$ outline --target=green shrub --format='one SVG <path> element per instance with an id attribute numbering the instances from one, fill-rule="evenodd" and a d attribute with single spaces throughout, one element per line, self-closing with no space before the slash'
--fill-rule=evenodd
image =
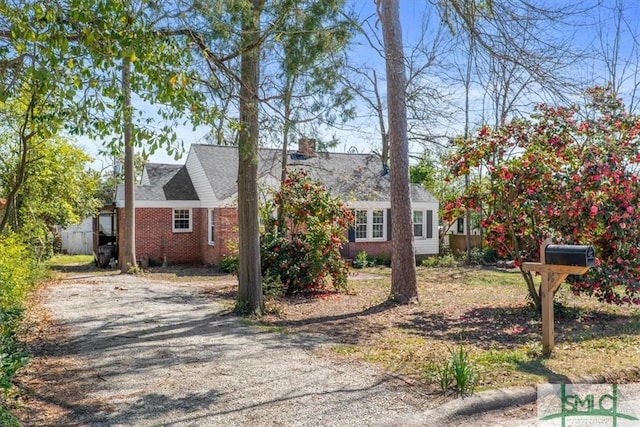
<path id="1" fill-rule="evenodd" d="M 262 285 L 263 295 L 270 297 L 279 297 L 285 295 L 285 290 L 283 285 L 279 277 L 267 276 L 263 276 L 262 281 Z"/>
<path id="2" fill-rule="evenodd" d="M 367 253 L 363 250 L 364 251 L 359 251 L 356 255 L 356 256 L 352 263 L 353 267 L 357 269 L 365 268 L 370 265 L 369 264 L 369 258 Z"/>
<path id="3" fill-rule="evenodd" d="M 26 246 L 17 235 L 13 235 L 0 236 L 0 309 L 8 309 L 22 305 L 27 293 L 31 287 L 35 278 L 37 269 L 35 263 L 31 261 L 31 255 Z"/>
<path id="4" fill-rule="evenodd" d="M 471 250 L 470 259 L 470 263 L 473 265 L 483 265 L 484 263 L 485 251 L 479 248 L 472 248 Z"/>
<path id="5" fill-rule="evenodd" d="M 450 255 L 446 255 L 434 257 L 429 257 L 424 259 L 421 264 L 423 267 L 440 268 L 448 268 L 455 267 L 460 265 L 460 263 L 454 256 L 449 254 Z"/>
<path id="6" fill-rule="evenodd" d="M 232 255 L 227 256 L 223 257 L 218 267 L 219 267 L 220 271 L 230 274 L 237 274 L 239 266 L 239 260 L 238 256 Z"/>
<path id="7" fill-rule="evenodd" d="M 0 390 L 7 392 L 12 386 L 12 379 L 16 371 L 27 364 L 28 356 L 22 343 L 17 339 L 16 332 L 22 321 L 23 305 L 27 295 L 41 270 L 33 259 L 35 253 L 31 252 L 18 236 L 14 234 L 9 234 L 0 237 Z M 3 407 L 0 411 L 0 419 L 1 425 L 19 425 L 11 415 L 7 409 Z"/>
<path id="8" fill-rule="evenodd" d="M 12 384 L 11 380 L 18 369 L 26 365 L 28 360 L 28 356 L 21 342 L 16 338 L 16 332 L 22 320 L 22 309 L 19 308 L 5 309 L 0 309 L 0 389 L 7 390 L 11 388 Z"/>
<path id="9" fill-rule="evenodd" d="M 489 247 L 485 249 L 483 259 L 484 263 L 490 264 L 494 263 L 498 261 L 498 254 L 493 248 Z"/>
<path id="10" fill-rule="evenodd" d="M 375 257 L 375 264 L 373 265 L 381 266 L 385 266 L 390 267 L 391 265 L 391 258 L 386 255 L 380 254 Z"/>

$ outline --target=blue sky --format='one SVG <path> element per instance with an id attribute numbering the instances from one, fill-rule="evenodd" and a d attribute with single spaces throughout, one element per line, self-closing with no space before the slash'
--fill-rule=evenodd
<path id="1" fill-rule="evenodd" d="M 575 44 L 583 48 L 590 46 L 597 49 L 603 40 L 604 44 L 610 44 L 615 30 L 615 20 L 610 9 L 620 0 L 602 0 L 602 7 L 591 10 L 588 15 L 573 19 L 573 26 L 566 29 L 574 38 Z M 411 45 L 416 39 L 420 32 L 425 11 L 430 11 L 435 24 L 438 18 L 431 0 L 399 0 L 405 45 Z M 629 37 L 632 33 L 640 34 L 640 1 L 625 0 L 625 16 L 628 27 L 621 29 L 627 37 L 620 47 L 621 58 L 629 57 L 631 50 L 638 47 L 638 42 Z M 364 131 L 358 136 L 347 130 L 329 130 L 345 142 L 337 147 L 335 151 L 345 151 L 354 145 L 360 151 L 368 151 L 370 148 L 369 141 L 377 138 L 374 120 L 371 125 L 363 124 L 365 128 L 369 125 L 369 131 Z M 352 49 L 353 54 L 358 60 L 379 70 L 379 75 L 384 75 L 384 65 L 380 57 L 361 41 Z M 204 128 L 193 131 L 190 125 L 175 128 L 179 138 L 183 139 L 186 144 L 202 142 L 208 130 Z M 590 64 L 586 63 L 574 72 L 578 75 L 589 76 L 601 85 L 606 83 L 602 78 L 598 81 L 598 75 L 603 74 L 602 64 L 594 60 Z M 373 0 L 351 0 L 354 9 L 362 16 L 375 15 L 375 8 Z M 176 161 L 162 152 L 157 152 L 150 161 L 166 163 L 176 163 Z M 97 151 L 98 143 L 83 139 L 79 141 L 92 156 Z M 577 3 L 566 1 L 544 1 L 540 0 L 535 3 L 539 5 L 550 4 L 555 6 Z M 578 4 L 584 6 L 597 0 L 586 0 Z M 630 78 L 634 75 L 627 70 Z M 142 104 L 137 108 L 146 109 Z M 185 161 L 183 157 L 178 163 Z"/>

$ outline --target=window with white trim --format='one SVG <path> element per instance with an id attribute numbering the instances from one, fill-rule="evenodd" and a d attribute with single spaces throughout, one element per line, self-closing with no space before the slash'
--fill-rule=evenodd
<path id="1" fill-rule="evenodd" d="M 385 211 L 380 209 L 378 210 L 372 210 L 372 239 L 384 239 L 385 223 Z"/>
<path id="2" fill-rule="evenodd" d="M 173 209 L 173 232 L 191 232 L 192 230 L 191 209 Z"/>
<path id="3" fill-rule="evenodd" d="M 424 235 L 424 212 L 422 211 L 413 211 L 413 229 L 414 237 L 423 237 Z"/>
<path id="4" fill-rule="evenodd" d="M 209 209 L 208 214 L 208 243 L 210 246 L 214 246 L 215 231 L 214 214 L 214 209 Z"/>
<path id="5" fill-rule="evenodd" d="M 365 210 L 355 210 L 355 239 L 367 239 L 368 217 L 368 212 Z"/>
<path id="6" fill-rule="evenodd" d="M 387 221 L 386 214 L 384 209 L 373 209 L 371 210 L 355 210 L 355 237 L 356 241 L 377 240 L 386 240 L 386 231 Z"/>

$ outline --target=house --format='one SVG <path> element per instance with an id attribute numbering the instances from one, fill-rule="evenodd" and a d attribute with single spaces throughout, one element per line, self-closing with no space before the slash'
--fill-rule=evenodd
<path id="1" fill-rule="evenodd" d="M 237 147 L 193 144 L 184 165 L 173 165 L 149 163 L 145 165 L 140 184 L 136 188 L 136 256 L 138 260 L 145 258 L 153 262 L 218 264 L 231 251 L 231 247 L 237 239 L 237 184 L 238 152 Z M 339 198 L 354 211 L 356 221 L 343 250 L 344 258 L 354 258 L 359 251 L 364 250 L 370 255 L 390 257 L 392 250 L 390 212 L 390 181 L 388 170 L 376 155 L 316 152 L 314 140 L 302 139 L 298 151 L 289 154 L 286 161 L 289 168 L 303 168 L 312 179 L 322 182 L 333 196 Z M 422 187 L 415 185 L 411 187 L 416 255 L 422 257 L 438 253 L 438 202 Z M 282 159 L 282 149 L 259 149 L 258 180 L 261 188 L 277 188 L 280 182 Z M 123 244 L 124 208 L 124 193 L 121 185 L 116 196 L 119 247 Z"/>

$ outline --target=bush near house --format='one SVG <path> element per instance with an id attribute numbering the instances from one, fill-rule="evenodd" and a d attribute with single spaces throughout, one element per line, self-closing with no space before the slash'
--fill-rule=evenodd
<path id="1" fill-rule="evenodd" d="M 348 268 L 340 253 L 341 246 L 346 240 L 346 232 L 353 219 L 352 213 L 337 199 L 333 198 L 322 184 L 312 181 L 304 171 L 292 170 L 283 182 L 279 191 L 274 195 L 272 209 L 277 209 L 279 220 L 270 215 L 266 215 L 266 225 L 261 244 L 262 269 L 265 276 L 279 279 L 286 294 L 324 292 L 330 284 L 336 289 L 346 289 Z"/>

